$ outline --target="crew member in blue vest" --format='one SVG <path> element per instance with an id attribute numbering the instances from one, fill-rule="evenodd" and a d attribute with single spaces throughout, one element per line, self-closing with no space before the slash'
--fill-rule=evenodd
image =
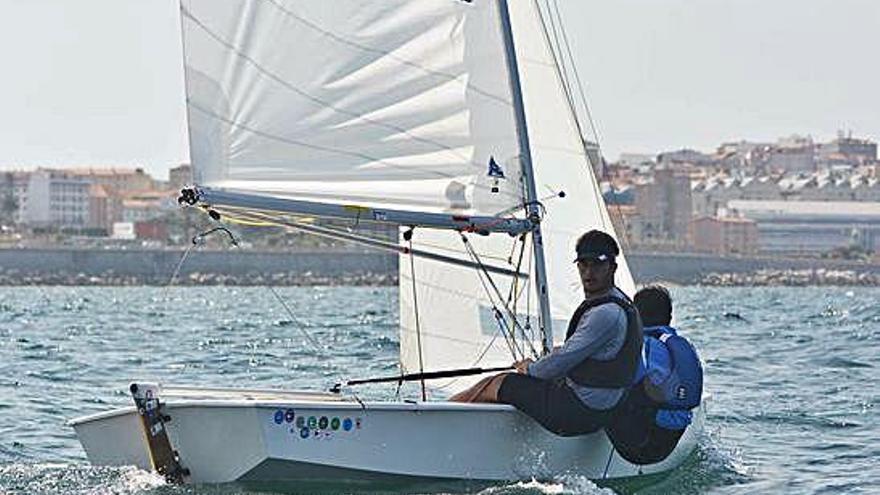
<path id="1" fill-rule="evenodd" d="M 698 406 L 701 400 L 703 375 L 700 361 L 693 346 L 670 325 L 672 317 L 672 301 L 668 291 L 664 287 L 655 285 L 642 288 L 634 297 L 634 303 L 638 310 L 644 326 L 644 351 L 643 360 L 633 386 L 606 431 L 618 452 L 627 460 L 640 465 L 656 463 L 666 458 L 674 449 L 692 419 L 692 409 Z"/>
<path id="2" fill-rule="evenodd" d="M 453 402 L 497 402 L 511 404 L 534 419 L 551 432 L 566 437 L 594 432 L 610 424 L 616 408 L 635 379 L 642 348 L 641 324 L 637 312 L 627 296 L 613 285 L 619 248 L 612 236 L 593 229 L 581 236 L 576 244 L 576 262 L 586 300 L 578 307 L 570 321 L 565 343 L 537 361 L 528 359 L 514 363 L 517 373 L 505 373 L 484 379 L 471 388 L 452 397 Z"/>

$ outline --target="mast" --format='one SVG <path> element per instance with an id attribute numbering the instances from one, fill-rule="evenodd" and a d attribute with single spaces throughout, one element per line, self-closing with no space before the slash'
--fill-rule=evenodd
<path id="1" fill-rule="evenodd" d="M 539 325 L 543 340 L 543 353 L 547 354 L 553 349 L 553 333 L 548 291 L 547 276 L 540 222 L 540 211 L 535 184 L 528 131 L 513 35 L 509 9 L 507 0 L 498 0 L 498 4 L 510 84 L 521 156 L 522 171 L 526 189 L 526 204 L 527 216 L 534 223 L 532 238 L 538 299 L 540 311 Z"/>

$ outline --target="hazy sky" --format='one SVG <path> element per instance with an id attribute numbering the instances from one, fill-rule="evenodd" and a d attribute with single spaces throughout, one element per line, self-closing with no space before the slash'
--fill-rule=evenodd
<path id="1" fill-rule="evenodd" d="M 709 151 L 722 141 L 735 139 L 768 140 L 793 133 L 810 134 L 824 141 L 844 126 L 860 136 L 880 137 L 880 0 L 559 0 L 607 156 L 615 159 L 620 152 L 654 152 L 688 146 Z M 175 0 L 0 0 L 0 168 L 66 165 L 142 165 L 159 177 L 166 177 L 168 167 L 188 160 L 177 4 Z"/>

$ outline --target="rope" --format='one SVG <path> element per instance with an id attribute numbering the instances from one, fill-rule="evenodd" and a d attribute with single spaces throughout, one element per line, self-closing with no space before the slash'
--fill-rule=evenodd
<path id="1" fill-rule="evenodd" d="M 613 445 L 611 445 L 611 447 L 606 465 L 604 470 L 602 479 L 606 479 L 608 474 L 608 473 L 614 453 L 615 453 L 615 449 Z"/>

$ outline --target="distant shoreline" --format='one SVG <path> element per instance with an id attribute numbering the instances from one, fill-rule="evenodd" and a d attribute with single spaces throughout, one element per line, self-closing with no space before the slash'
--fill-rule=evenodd
<path id="1" fill-rule="evenodd" d="M 0 285 L 11 286 L 49 285 L 70 286 L 189 286 L 212 285 L 248 286 L 261 285 L 300 286 L 335 285 L 368 286 L 397 286 L 397 255 L 381 252 L 332 249 L 291 251 L 236 251 L 196 250 L 192 251 L 173 278 L 184 253 L 182 249 L 154 250 L 29 248 L 25 249 L 0 249 Z M 812 285 L 865 286 L 880 285 L 880 265 L 839 260 L 722 257 L 710 255 L 679 253 L 636 253 L 627 255 L 630 266 L 638 284 L 661 282 L 679 285 L 734 286 L 797 286 Z"/>

